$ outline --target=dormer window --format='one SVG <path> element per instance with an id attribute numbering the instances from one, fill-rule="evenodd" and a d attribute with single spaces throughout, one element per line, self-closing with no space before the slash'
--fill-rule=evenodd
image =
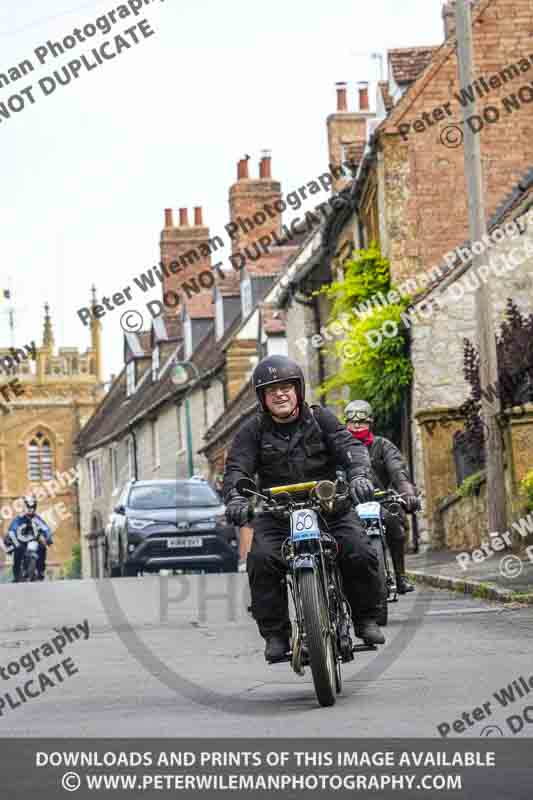
<path id="1" fill-rule="evenodd" d="M 156 345 L 152 352 L 152 380 L 155 381 L 157 380 L 159 375 L 160 361 L 159 345 Z"/>
<path id="2" fill-rule="evenodd" d="M 127 365 L 126 371 L 127 391 L 127 397 L 129 397 L 134 393 L 135 389 L 135 363 L 132 359 Z"/>
<path id="3" fill-rule="evenodd" d="M 246 275 L 241 282 L 241 295 L 242 313 L 244 318 L 248 317 L 251 313 L 253 309 L 252 294 L 252 286 L 250 277 Z"/>
<path id="4" fill-rule="evenodd" d="M 216 339 L 221 339 L 224 333 L 224 322 L 223 303 L 223 299 L 221 293 L 217 290 L 215 294 L 215 325 Z"/>

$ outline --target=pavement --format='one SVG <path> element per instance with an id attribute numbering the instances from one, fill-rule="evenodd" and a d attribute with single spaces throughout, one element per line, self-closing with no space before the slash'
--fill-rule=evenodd
<path id="1" fill-rule="evenodd" d="M 529 558 L 527 552 L 513 554 L 509 551 L 493 552 L 484 560 L 476 563 L 472 560 L 461 564 L 457 557 L 458 553 L 450 551 L 428 551 L 424 553 L 406 555 L 406 572 L 416 582 L 435 587 L 450 589 L 490 600 L 505 602 L 519 602 L 533 605 L 533 560 Z"/>

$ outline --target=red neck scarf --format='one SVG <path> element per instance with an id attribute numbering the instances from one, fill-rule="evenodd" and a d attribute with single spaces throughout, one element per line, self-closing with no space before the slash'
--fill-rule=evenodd
<path id="1" fill-rule="evenodd" d="M 351 435 L 355 438 L 362 442 L 365 446 L 370 447 L 374 439 L 373 433 L 371 432 L 369 428 L 365 428 L 358 431 L 350 430 Z"/>

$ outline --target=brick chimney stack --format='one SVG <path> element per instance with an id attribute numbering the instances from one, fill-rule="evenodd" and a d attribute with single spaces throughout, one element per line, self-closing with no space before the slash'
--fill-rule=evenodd
<path id="1" fill-rule="evenodd" d="M 199 297 L 210 297 L 209 287 L 204 285 L 206 277 L 202 278 L 202 294 L 194 291 L 194 280 L 200 273 L 208 271 L 212 272 L 212 253 L 216 248 L 211 249 L 210 242 L 214 242 L 217 237 L 211 240 L 208 226 L 204 226 L 202 207 L 196 206 L 194 210 L 194 225 L 189 225 L 188 210 L 185 206 L 179 209 L 179 225 L 172 225 L 172 210 L 165 209 L 165 226 L 161 233 L 160 245 L 161 261 L 165 267 L 167 274 L 162 270 L 163 280 L 162 293 L 173 292 L 181 296 L 175 308 L 171 307 L 174 299 L 170 299 L 163 313 L 179 315 L 184 304 L 188 306 Z M 188 298 L 186 291 L 181 288 L 185 281 L 191 286 Z M 215 252 L 214 262 L 220 260 Z"/>
<path id="2" fill-rule="evenodd" d="M 346 82 L 336 82 L 337 106 L 337 112 L 344 112 L 348 111 L 347 100 L 347 86 Z"/>
<path id="3" fill-rule="evenodd" d="M 359 108 L 356 112 L 348 110 L 347 103 L 347 84 L 339 81 L 336 85 L 337 101 L 337 111 L 327 117 L 328 149 L 329 164 L 334 176 L 332 190 L 337 192 L 344 188 L 352 178 L 350 168 L 344 167 L 344 175 L 338 171 L 336 177 L 335 172 L 345 162 L 350 159 L 348 153 L 354 148 L 359 151 L 366 140 L 367 120 L 375 117 L 375 113 L 369 109 L 368 88 L 368 82 L 359 82 Z"/>
<path id="4" fill-rule="evenodd" d="M 359 87 L 358 91 L 359 97 L 359 111 L 369 111 L 369 103 L 368 82 L 359 82 Z"/>
<path id="5" fill-rule="evenodd" d="M 258 240 L 274 231 L 277 236 L 281 236 L 281 212 L 279 208 L 281 197 L 281 182 L 272 179 L 270 151 L 263 151 L 259 164 L 259 178 L 250 178 L 248 171 L 248 158 L 242 159 L 238 162 L 237 173 L 237 181 L 231 186 L 229 191 L 230 223 L 234 223 L 237 227 L 232 236 L 232 254 L 236 253 L 244 248 L 249 247 L 252 253 L 252 258 L 245 260 L 252 263 L 258 244 Z M 277 203 L 278 209 L 274 208 Z"/>

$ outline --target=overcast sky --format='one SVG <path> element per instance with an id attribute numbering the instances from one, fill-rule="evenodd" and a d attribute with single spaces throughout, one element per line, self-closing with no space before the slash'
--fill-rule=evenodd
<path id="1" fill-rule="evenodd" d="M 11 278 L 16 311 L 16 345 L 42 339 L 43 301 L 51 304 L 56 345 L 88 347 L 90 329 L 82 325 L 75 311 L 87 303 L 93 281 L 100 294 L 111 295 L 133 283 L 133 278 L 159 260 L 159 243 L 164 208 L 201 205 L 213 236 L 228 222 L 228 189 L 236 177 L 236 161 L 247 153 L 252 156 L 251 177 L 255 177 L 261 149 L 271 149 L 273 174 L 285 193 L 307 182 L 327 168 L 326 116 L 335 110 L 335 81 L 353 82 L 349 103 L 354 109 L 356 82 L 378 78 L 378 63 L 368 53 L 396 47 L 442 43 L 441 0 L 375 0 L 371 3 L 348 0 L 269 0 L 153 0 L 138 16 L 121 19 L 107 35 L 100 34 L 40 66 L 34 51 L 50 40 L 57 41 L 121 5 L 113 0 L 82 2 L 72 0 L 11 0 L 0 9 L 0 74 L 29 58 L 36 70 L 0 89 L 0 104 L 30 85 L 35 101 L 6 121 L 0 115 L 2 287 Z M 137 28 L 139 43 L 89 72 L 83 68 L 77 80 L 45 97 L 37 81 L 144 18 L 156 34 L 145 39 Z M 122 333 L 119 323 L 121 308 L 103 317 L 105 378 L 122 367 Z M 155 288 L 150 296 L 134 292 L 131 307 L 145 313 L 145 303 L 161 294 Z M 6 313 L 0 315 L 0 345 L 11 345 Z"/>

